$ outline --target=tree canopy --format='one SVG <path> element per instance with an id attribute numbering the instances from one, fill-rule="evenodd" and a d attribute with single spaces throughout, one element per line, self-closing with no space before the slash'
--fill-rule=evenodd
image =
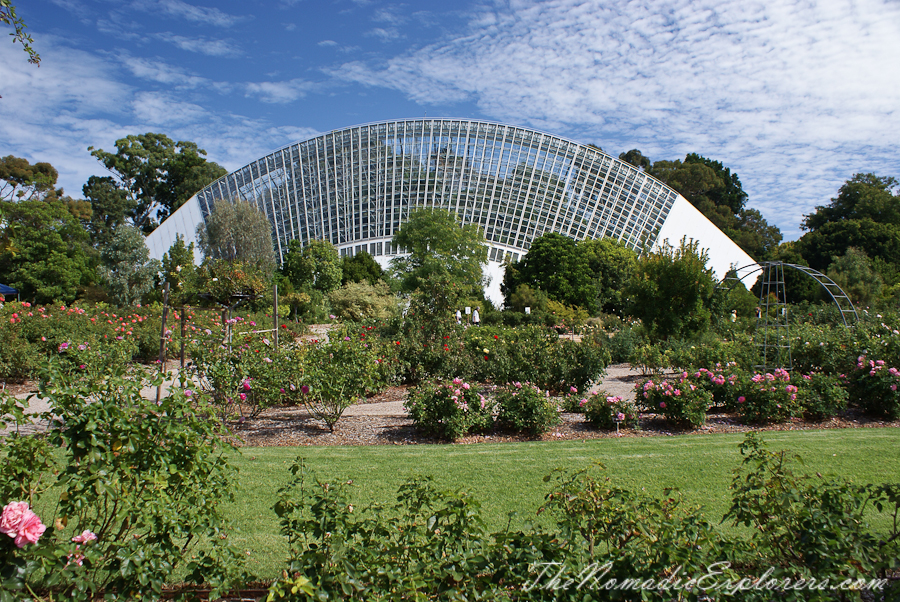
<path id="1" fill-rule="evenodd" d="M 341 286 L 343 272 L 341 259 L 336 248 L 330 242 L 322 240 L 310 240 L 305 247 L 296 239 L 289 242 L 288 252 L 284 255 L 281 272 L 292 284 L 297 290 L 306 291 L 316 291 L 326 294 Z"/>
<path id="2" fill-rule="evenodd" d="M 682 240 L 677 249 L 667 244 L 642 256 L 626 288 L 626 294 L 629 299 L 628 314 L 641 320 L 653 338 L 665 340 L 673 336 L 695 337 L 707 331 L 712 315 L 711 309 L 717 282 L 711 269 L 707 267 L 708 256 L 705 250 L 700 249 L 697 242 Z"/>
<path id="3" fill-rule="evenodd" d="M 98 271 L 112 303 L 122 306 L 130 306 L 139 303 L 142 297 L 151 290 L 161 267 L 159 260 L 149 258 L 149 253 L 144 237 L 140 231 L 130 226 L 122 226 L 116 230 L 115 234 L 101 252 L 102 264 Z"/>
<path id="4" fill-rule="evenodd" d="M 58 171 L 48 162 L 38 162 L 32 165 L 26 159 L 8 155 L 0 159 L 0 201 L 24 201 L 41 200 L 50 201 L 61 197 L 64 192 L 60 189 L 55 189 L 58 177 Z"/>
<path id="5" fill-rule="evenodd" d="M 743 190 L 739 177 L 720 162 L 691 153 L 683 161 L 656 161 L 647 172 L 677 191 L 746 252 L 757 260 L 767 259 L 781 241 L 782 235 L 777 227 L 769 225 L 758 210 L 745 208 L 749 196 Z"/>
<path id="6" fill-rule="evenodd" d="M 88 147 L 92 154 L 114 175 L 116 186 L 124 190 L 132 204 L 128 214 L 134 225 L 148 234 L 158 223 L 169 216 L 195 193 L 206 185 L 227 173 L 221 166 L 204 158 L 206 152 L 198 147 L 196 143 L 187 141 L 174 142 L 164 134 L 149 133 L 142 135 L 131 135 L 116 141 L 116 153 Z"/>
<path id="7" fill-rule="evenodd" d="M 205 259 L 222 260 L 228 262 L 240 262 L 260 270 L 266 274 L 271 275 L 276 263 L 271 234 L 272 228 L 268 218 L 253 205 L 245 201 L 232 201 L 224 200 L 215 204 L 207 219 L 197 226 L 197 237 L 200 250 Z"/>
<path id="8" fill-rule="evenodd" d="M 447 277 L 460 287 L 479 297 L 483 294 L 483 266 L 487 261 L 488 251 L 482 230 L 477 224 L 461 225 L 458 216 L 454 213 L 439 209 L 418 209 L 411 213 L 408 220 L 393 237 L 392 244 L 405 249 L 408 254 L 391 260 L 391 266 L 404 291 L 411 292 L 420 288 L 425 280 L 434 277 Z"/>
<path id="9" fill-rule="evenodd" d="M 595 314 L 598 310 L 599 289 L 591 274 L 588 259 L 573 239 L 558 233 L 551 232 L 542 235 L 534 240 L 522 260 L 508 267 L 502 288 L 507 306 L 512 306 L 512 295 L 522 283 L 543 291 L 549 299 L 569 305 L 580 306 Z"/>
<path id="10" fill-rule="evenodd" d="M 23 298 L 32 300 L 38 303 L 51 303 L 55 301 L 71 302 L 76 298 L 78 287 L 89 283 L 94 276 L 87 253 L 87 234 L 65 204 L 59 201 L 25 201 L 17 203 L 0 203 L 0 281 L 19 290 Z"/>
<path id="11" fill-rule="evenodd" d="M 380 281 L 384 281 L 384 271 L 375 259 L 368 253 L 364 251 L 351 256 L 342 258 L 342 284 L 346 284 L 352 282 L 367 282 L 374 286 Z"/>
<path id="12" fill-rule="evenodd" d="M 885 269 L 900 257 L 900 195 L 892 193 L 899 183 L 892 177 L 881 177 L 871 173 L 855 175 L 840 188 L 837 196 L 827 206 L 818 206 L 814 212 L 805 217 L 802 227 L 807 231 L 797 243 L 798 250 L 814 269 L 826 271 L 835 258 L 844 256 L 851 247 L 865 254 L 876 265 L 881 266 L 882 276 L 893 278 L 893 270 Z"/>

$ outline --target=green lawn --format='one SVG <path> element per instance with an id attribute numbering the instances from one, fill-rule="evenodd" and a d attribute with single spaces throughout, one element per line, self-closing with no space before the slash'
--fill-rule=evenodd
<path id="1" fill-rule="evenodd" d="M 597 460 L 606 466 L 606 472 L 619 486 L 644 490 L 657 496 L 665 487 L 678 487 L 690 503 L 702 505 L 711 521 L 718 522 L 729 507 L 731 474 L 741 463 L 739 447 L 743 434 L 656 437 L 503 444 L 270 448 L 244 448 L 235 461 L 240 471 L 234 502 L 226 507 L 230 519 L 238 529 L 230 536 L 236 545 L 251 552 L 249 569 L 263 578 L 272 578 L 284 568 L 287 550 L 273 510 L 277 489 L 288 481 L 290 465 L 296 457 L 302 456 L 323 480 L 353 479 L 355 501 L 361 506 L 374 501 L 392 504 L 398 486 L 413 475 L 430 475 L 441 488 L 469 490 L 483 503 L 483 517 L 492 531 L 505 527 L 510 511 L 518 514 L 515 525 L 533 519 L 547 489 L 543 477 L 557 467 L 582 468 Z M 802 457 L 805 465 L 795 465 L 796 471 L 848 478 L 858 483 L 880 483 L 900 480 L 900 428 L 860 429 L 813 431 L 773 431 L 762 434 L 771 450 L 788 449 Z"/>

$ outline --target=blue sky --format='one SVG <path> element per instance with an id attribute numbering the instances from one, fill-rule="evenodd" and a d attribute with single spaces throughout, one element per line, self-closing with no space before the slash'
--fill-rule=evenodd
<path id="1" fill-rule="evenodd" d="M 682 158 L 691 151 L 723 162 L 739 175 L 754 207 L 792 239 L 798 237 L 801 217 L 834 196 L 843 181 L 860 171 L 900 177 L 900 3 L 896 0 L 821 1 L 809 0 L 595 0 L 409 2 L 396 3 L 373 0 L 286 0 L 254 3 L 204 0 L 22 0 L 17 3 L 43 61 L 39 68 L 29 65 L 20 47 L 5 41 L 0 48 L 0 152 L 54 164 L 67 193 L 78 198 L 89 175 L 107 175 L 86 147 L 113 149 L 115 140 L 130 134 L 161 132 L 176 140 L 192 140 L 208 151 L 209 158 L 232 170 L 286 144 L 349 125 L 405 117 L 473 117 L 524 125 L 598 145 L 613 155 L 635 147 L 654 160 Z"/>

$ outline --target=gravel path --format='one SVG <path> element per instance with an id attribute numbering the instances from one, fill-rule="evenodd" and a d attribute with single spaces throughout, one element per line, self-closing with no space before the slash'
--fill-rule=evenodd
<path id="1" fill-rule="evenodd" d="M 417 433 L 403 406 L 408 390 L 404 387 L 394 387 L 346 410 L 332 433 L 322 422 L 311 417 L 304 407 L 271 407 L 252 420 L 232 426 L 240 446 L 292 446 L 315 445 L 335 446 L 350 445 L 407 445 L 444 443 Z M 662 418 L 652 414 L 642 416 L 639 429 L 624 429 L 620 432 L 595 430 L 580 414 L 561 414 L 561 424 L 538 438 L 499 431 L 462 438 L 456 444 L 545 440 L 593 439 L 622 437 L 671 436 L 690 432 L 701 433 L 747 432 L 753 430 L 799 430 L 864 427 L 900 427 L 900 421 L 891 423 L 871 419 L 851 410 L 840 417 L 821 422 L 813 422 L 797 419 L 785 423 L 763 427 L 743 425 L 736 417 L 726 414 L 710 414 L 706 425 L 695 431 L 682 430 L 670 425 Z M 626 364 L 609 366 L 604 378 L 591 392 L 602 390 L 625 399 L 634 399 L 634 384 L 642 378 L 641 373 Z M 28 413 L 41 413 L 50 409 L 45 399 L 31 399 Z M 46 423 L 38 423 L 19 430 L 24 434 L 46 430 Z M 157 389 L 148 387 L 141 392 L 146 398 L 155 399 Z M 173 372 L 173 377 L 165 383 L 162 394 L 165 395 L 177 372 Z M 16 398 L 25 399 L 30 393 L 17 393 Z"/>

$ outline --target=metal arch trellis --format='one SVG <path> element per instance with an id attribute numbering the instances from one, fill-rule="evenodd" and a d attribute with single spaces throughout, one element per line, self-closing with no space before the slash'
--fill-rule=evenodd
<path id="1" fill-rule="evenodd" d="M 745 278 L 762 271 L 764 276 L 761 285 L 755 339 L 760 350 L 761 363 L 755 367 L 765 372 L 769 366 L 791 370 L 792 364 L 784 278 L 784 268 L 789 267 L 807 275 L 817 281 L 826 291 L 839 310 L 844 325 L 849 327 L 848 318 L 857 323 L 859 317 L 849 297 L 834 281 L 824 274 L 806 266 L 776 261 L 770 261 L 746 266 L 729 272 L 718 286 L 729 291 Z M 742 277 L 736 275 L 745 271 Z"/>

